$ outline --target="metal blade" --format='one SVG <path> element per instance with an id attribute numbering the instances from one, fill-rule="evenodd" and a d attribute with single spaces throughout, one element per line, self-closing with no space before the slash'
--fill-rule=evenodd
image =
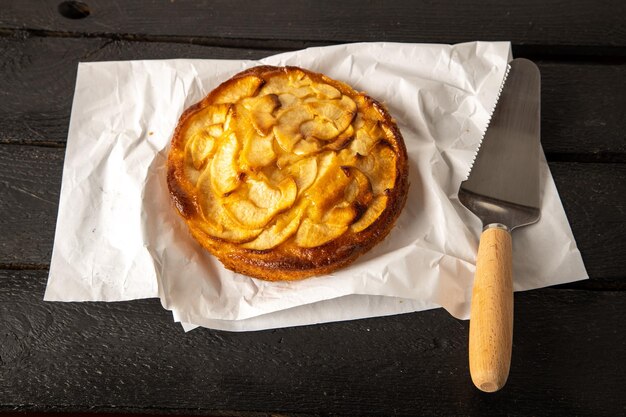
<path id="1" fill-rule="evenodd" d="M 507 225 L 511 229 L 538 220 L 540 203 L 539 180 L 540 124 L 540 72 L 533 62 L 523 59 L 516 59 L 511 62 L 509 74 L 468 179 L 461 184 L 459 200 L 483 220 L 483 224 L 500 223 Z"/>

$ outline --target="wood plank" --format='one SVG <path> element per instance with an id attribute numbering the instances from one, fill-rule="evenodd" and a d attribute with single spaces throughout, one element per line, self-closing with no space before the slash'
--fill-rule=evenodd
<path id="1" fill-rule="evenodd" d="M 353 0 L 315 2 L 270 0 L 261 2 L 250 2 L 243 0 L 217 0 L 209 3 L 186 1 L 155 2 L 148 0 L 129 2 L 121 0 L 102 2 L 85 1 L 91 14 L 83 19 L 68 19 L 60 14 L 57 0 L 11 0 L 5 1 L 0 12 L 0 28 L 29 29 L 59 34 L 104 35 L 132 38 L 166 37 L 186 41 L 201 41 L 225 45 L 278 45 L 300 47 L 302 42 L 330 43 L 364 41 L 431 42 L 454 43 L 479 39 L 508 40 L 520 45 L 565 46 L 585 47 L 590 46 L 605 46 L 588 52 L 599 54 L 609 51 L 624 56 L 626 43 L 623 18 L 626 13 L 624 2 L 620 0 L 606 0 L 601 3 L 591 0 L 578 0 L 574 2 L 548 2 L 541 0 L 503 3 L 493 0 L 488 2 L 443 0 L 436 2 L 412 2 L 408 0 L 389 2 Z"/>
<path id="2" fill-rule="evenodd" d="M 0 271 L 0 355 L 3 372 L 0 381 L 0 410 L 152 412 L 158 410 L 176 414 L 207 413 L 223 415 L 407 415 L 468 415 L 551 416 L 574 415 L 612 416 L 624 414 L 623 388 L 626 384 L 626 332 L 620 331 L 626 318 L 626 293 L 546 289 L 516 294 L 515 329 L 512 366 L 507 387 L 495 395 L 482 394 L 470 384 L 467 361 L 467 322 L 455 320 L 441 309 L 382 318 L 245 333 L 231 333 L 201 329 L 185 334 L 156 300 L 109 303 L 46 303 L 41 301 L 46 281 L 45 271 Z"/>
<path id="3" fill-rule="evenodd" d="M 551 160 L 573 160 L 626 162 L 624 155 L 626 151 L 626 83 L 621 80 L 626 79 L 626 65 L 619 65 L 543 62 L 539 61 L 538 65 L 542 75 L 541 132 L 541 143 Z"/>
<path id="4" fill-rule="evenodd" d="M 596 278 L 607 278 L 626 277 L 621 259 L 626 259 L 623 255 L 626 251 L 626 196 L 626 164 L 559 163 L 555 162 L 549 164 L 575 238 L 590 276 Z M 605 270 L 603 265 L 612 265 Z M 622 266 L 613 269 L 618 264 Z M 602 247 L 602 250 L 595 249 Z"/>
<path id="5" fill-rule="evenodd" d="M 33 267 L 48 265 L 51 257 L 61 184 L 64 154 L 64 149 L 25 147 L 17 145 L 0 145 L 0 236 L 0 264 L 24 265 Z"/>
<path id="6" fill-rule="evenodd" d="M 0 242 L 0 265 L 13 268 L 23 265 L 27 267 L 47 267 L 51 256 L 60 188 L 64 149 L 14 145 L 0 145 L 0 209 L 0 227 L 4 237 Z M 557 162 L 550 165 L 573 231 L 591 277 L 608 281 L 625 278 L 626 264 L 626 243 L 623 238 L 626 232 L 626 164 L 605 164 Z"/>
<path id="7" fill-rule="evenodd" d="M 267 50 L 245 50 L 192 45 L 144 42 L 140 43 L 102 39 L 87 39 L 26 37 L 28 38 L 0 38 L 0 138 L 0 142 L 35 143 L 64 143 L 67 135 L 78 62 L 141 59 L 205 58 L 224 59 L 256 59 L 275 53 Z"/>
<path id="8" fill-rule="evenodd" d="M 34 38 L 0 38 L 0 93 L 0 142 L 25 143 L 63 143 L 66 139 L 77 65 L 79 61 L 179 58 L 233 58 L 256 59 L 277 52 L 268 50 L 249 50 L 168 43 L 110 41 L 103 39 Z M 540 60 L 539 65 L 542 72 L 542 140 L 544 148 L 551 159 L 578 159 L 622 162 L 626 161 L 626 142 L 623 137 L 626 130 L 626 83 L 617 82 L 626 78 L 626 65 L 577 63 L 566 64 Z"/>

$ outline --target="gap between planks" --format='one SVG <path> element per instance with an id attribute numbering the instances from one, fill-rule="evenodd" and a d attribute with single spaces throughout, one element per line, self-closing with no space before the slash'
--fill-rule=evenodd
<path id="1" fill-rule="evenodd" d="M 108 39 L 112 41 L 121 40 L 131 42 L 173 43 L 188 44 L 211 47 L 219 47 L 252 50 L 260 49 L 264 50 L 271 49 L 278 52 L 346 43 L 358 42 L 358 40 L 347 41 L 321 40 L 310 41 L 306 40 L 213 37 L 201 36 L 166 35 L 154 35 L 122 33 L 59 31 L 41 29 L 23 28 L 0 28 L 0 37 L 15 37 L 19 38 L 38 37 L 77 38 L 93 38 Z M 618 65 L 626 63 L 626 47 L 609 45 L 595 46 L 582 45 L 578 46 L 553 44 L 555 45 L 522 44 L 512 43 L 513 55 L 534 60 L 575 63 L 588 63 Z M 452 43 L 465 42 L 460 40 Z"/>

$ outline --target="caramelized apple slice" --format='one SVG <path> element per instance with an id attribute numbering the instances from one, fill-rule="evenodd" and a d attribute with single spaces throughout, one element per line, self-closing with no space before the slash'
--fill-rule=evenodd
<path id="1" fill-rule="evenodd" d="M 302 139 L 302 135 L 300 133 L 300 125 L 305 122 L 312 119 L 313 115 L 305 108 L 301 106 L 295 106 L 282 113 L 279 117 L 277 123 L 273 129 L 277 143 L 287 152 L 291 152 L 295 144 Z"/>
<path id="2" fill-rule="evenodd" d="M 319 182 L 321 178 L 325 176 L 331 169 L 336 168 L 340 165 L 340 161 L 336 153 L 332 152 L 324 152 L 317 155 L 317 176 L 316 181 Z"/>
<path id="3" fill-rule="evenodd" d="M 255 135 L 247 140 L 244 144 L 242 155 L 243 160 L 242 162 L 253 170 L 270 165 L 276 158 L 273 145 L 274 136 L 272 135 L 263 137 Z"/>
<path id="4" fill-rule="evenodd" d="M 261 136 L 249 118 L 250 115 L 244 107 L 238 105 L 236 114 L 234 116 L 237 120 L 235 131 L 236 136 L 242 144 L 242 150 L 240 156 L 240 163 L 243 171 L 254 170 L 269 165 L 275 160 L 276 156 L 273 145 L 274 135 L 265 136 Z"/>
<path id="5" fill-rule="evenodd" d="M 271 131 L 275 122 L 275 118 L 269 113 L 252 113 L 251 117 L 253 125 L 257 131 L 260 135 L 264 136 L 268 135 Z"/>
<path id="6" fill-rule="evenodd" d="M 214 138 L 219 138 L 223 133 L 223 124 L 219 123 L 217 123 L 211 125 L 207 127 L 206 132 L 208 135 Z"/>
<path id="7" fill-rule="evenodd" d="M 383 121 L 385 118 L 385 114 L 380 104 L 369 97 L 364 95 L 359 95 L 354 98 L 357 104 L 358 108 L 362 110 L 364 113 L 365 120 L 367 120 L 375 124 L 380 121 Z"/>
<path id="8" fill-rule="evenodd" d="M 340 114 L 338 114 L 333 110 L 331 110 L 331 114 L 324 116 L 334 121 L 338 131 L 340 132 L 344 131 L 354 118 L 357 108 L 355 103 L 352 99 L 347 96 L 343 95 L 339 101 L 339 106 L 342 110 Z"/>
<path id="9" fill-rule="evenodd" d="M 305 199 L 311 203 L 309 214 L 316 222 L 320 222 L 323 217 L 328 211 L 342 200 L 347 186 L 351 180 L 346 174 L 346 172 L 337 164 L 336 157 L 333 165 L 327 169 L 325 173 L 318 176 L 316 181 L 303 195 Z"/>
<path id="10" fill-rule="evenodd" d="M 211 136 L 204 134 L 197 134 L 188 144 L 190 148 L 190 151 L 192 158 L 193 165 L 196 170 L 200 170 L 209 156 L 213 153 L 215 146 L 215 139 Z"/>
<path id="11" fill-rule="evenodd" d="M 362 113 L 359 110 L 353 120 L 352 125 L 353 125 L 355 130 L 357 130 L 363 128 L 365 124 Z"/>
<path id="12" fill-rule="evenodd" d="M 271 132 L 272 128 L 276 121 L 275 117 L 272 114 L 276 108 L 280 106 L 281 103 L 276 94 L 267 94 L 257 99 L 250 111 L 252 124 L 260 135 L 264 136 L 269 134 Z"/>
<path id="13" fill-rule="evenodd" d="M 316 118 L 306 122 L 301 125 L 300 130 L 301 134 L 306 138 L 312 137 L 324 140 L 328 140 L 332 139 L 338 135 L 339 133 L 333 122 L 331 121 L 320 118 Z"/>
<path id="14" fill-rule="evenodd" d="M 340 236 L 347 231 L 348 225 L 338 226 L 328 224 L 314 223 L 310 218 L 305 218 L 300 225 L 295 237 L 295 244 L 301 247 L 308 248 L 320 246 Z"/>
<path id="15" fill-rule="evenodd" d="M 255 239 L 264 229 L 247 229 L 236 226 L 230 228 L 226 227 L 220 218 L 216 216 L 215 212 L 209 211 L 203 222 L 192 221 L 193 227 L 201 230 L 210 236 L 235 243 L 244 243 Z M 223 211 L 222 218 L 227 219 L 228 217 Z M 219 219 L 216 221 L 213 219 Z"/>
<path id="16" fill-rule="evenodd" d="M 341 96 L 341 92 L 334 87 L 328 84 L 324 83 L 313 83 L 311 87 L 315 92 L 318 97 L 328 99 L 339 99 Z"/>
<path id="17" fill-rule="evenodd" d="M 222 125 L 231 106 L 226 104 L 222 105 L 208 106 L 194 114 L 186 121 L 184 128 L 184 135 L 185 141 L 193 140 L 196 136 L 201 135 L 208 134 L 214 137 L 218 137 L 221 135 Z"/>
<path id="18" fill-rule="evenodd" d="M 290 82 L 287 76 L 283 75 L 277 75 L 270 78 L 266 84 L 262 88 L 262 93 L 267 94 L 276 94 L 280 96 L 283 93 L 285 93 L 291 90 Z"/>
<path id="19" fill-rule="evenodd" d="M 377 140 L 373 138 L 367 133 L 365 129 L 359 129 L 356 133 L 354 140 L 350 143 L 350 149 L 351 151 L 360 155 L 368 155 L 372 147 L 376 142 Z"/>
<path id="20" fill-rule="evenodd" d="M 308 190 L 307 195 L 311 200 L 319 202 L 321 209 L 327 209 L 333 206 L 339 199 L 343 197 L 346 188 L 350 181 L 350 179 L 345 170 L 340 167 L 335 159 L 333 166 L 328 169 L 323 175 L 319 176 L 313 187 Z"/>
<path id="21" fill-rule="evenodd" d="M 222 124 L 225 122 L 227 114 L 232 106 L 226 102 L 221 104 L 216 104 L 207 106 L 206 109 L 209 115 L 208 119 L 210 124 Z"/>
<path id="22" fill-rule="evenodd" d="M 293 105 L 297 103 L 297 99 L 294 95 L 287 93 L 283 93 L 278 95 L 278 97 L 282 107 L 288 107 Z"/>
<path id="23" fill-rule="evenodd" d="M 251 240 L 258 236 L 262 231 L 262 229 L 256 229 L 244 228 L 238 223 L 232 220 L 231 216 L 227 213 L 222 204 L 223 198 L 217 195 L 213 189 L 212 180 L 209 170 L 205 170 L 200 176 L 198 182 L 198 199 L 202 214 L 203 220 L 197 222 L 195 227 L 199 228 L 209 235 L 218 238 L 237 243 L 246 242 Z"/>
<path id="24" fill-rule="evenodd" d="M 307 103 L 312 112 L 320 117 L 320 122 L 310 126 L 306 126 L 307 132 L 320 139 L 328 140 L 335 137 L 349 126 L 353 119 L 356 113 L 356 105 L 353 100 L 346 96 L 342 96 L 340 100 L 319 100 Z"/>
<path id="25" fill-rule="evenodd" d="M 295 180 L 298 191 L 297 192 L 298 196 L 313 184 L 317 176 L 317 159 L 314 157 L 310 157 L 301 160 L 289 166 L 286 170 L 287 174 L 292 176 Z"/>
<path id="26" fill-rule="evenodd" d="M 314 186 L 316 187 L 322 177 L 326 175 L 328 171 L 339 166 L 339 162 L 335 153 L 331 152 L 325 152 L 312 157 L 310 157 L 304 160 L 301 160 L 294 162 L 290 165 L 290 169 L 297 170 L 301 172 L 308 168 L 306 165 L 302 167 L 297 166 L 301 163 L 305 164 L 309 164 L 312 162 L 304 162 L 313 159 L 315 160 L 315 177 L 309 171 L 306 182 L 307 183 L 312 180 L 313 182 L 302 189 L 303 192 Z M 319 192 L 314 191 L 313 194 L 319 194 Z M 310 197 L 304 196 L 305 199 Z"/>
<path id="27" fill-rule="evenodd" d="M 322 224 L 325 224 L 340 227 L 344 226 L 348 226 L 354 220 L 357 215 L 357 211 L 355 207 L 342 202 L 338 205 L 334 207 L 324 215 Z"/>
<path id="28" fill-rule="evenodd" d="M 236 157 L 240 147 L 236 137 L 233 133 L 222 138 L 221 143 L 211 163 L 210 167 L 211 183 L 215 191 L 220 195 L 226 194 L 234 190 L 240 183 L 239 173 L 236 162 Z"/>
<path id="29" fill-rule="evenodd" d="M 232 217 L 235 220 L 241 224 L 243 228 L 250 229 L 263 228 L 272 218 L 274 213 L 272 209 L 258 207 L 248 200 L 229 199 L 225 204 L 225 209 Z"/>
<path id="30" fill-rule="evenodd" d="M 278 215 L 273 225 L 266 229 L 255 239 L 242 245 L 244 248 L 256 250 L 267 250 L 279 245 L 285 241 L 297 231 L 303 216 L 303 209 L 294 209 Z"/>
<path id="31" fill-rule="evenodd" d="M 347 129 L 338 135 L 331 143 L 327 144 L 325 148 L 336 151 L 336 150 L 340 150 L 344 148 L 349 145 L 350 141 L 354 140 L 354 129 L 352 125 L 348 125 Z"/>
<path id="32" fill-rule="evenodd" d="M 308 139 L 303 139 L 297 142 L 293 147 L 292 152 L 296 155 L 310 155 L 318 152 L 322 149 L 322 145 L 314 138 L 306 138 Z"/>
<path id="33" fill-rule="evenodd" d="M 344 169 L 349 169 L 349 174 L 351 181 L 349 185 L 345 188 L 344 195 L 344 200 L 350 203 L 355 202 L 363 206 L 368 206 L 373 196 L 372 187 L 370 182 L 366 175 L 356 168 L 350 168 L 344 167 Z"/>
<path id="34" fill-rule="evenodd" d="M 224 205 L 229 214 L 238 222 L 247 228 L 253 229 L 264 227 L 273 218 L 275 214 L 289 207 L 294 203 L 297 192 L 295 181 L 291 178 L 286 178 L 278 184 L 278 189 L 274 188 L 264 181 L 249 180 L 248 199 L 243 199 L 241 193 L 232 194 L 224 199 Z"/>
<path id="35" fill-rule="evenodd" d="M 221 104 L 212 104 L 198 110 L 191 115 L 187 122 L 186 129 L 187 133 L 191 135 L 195 134 L 198 130 L 203 129 L 207 126 L 212 125 L 220 125 L 224 123 L 227 114 L 232 104 L 224 103 Z"/>
<path id="36" fill-rule="evenodd" d="M 374 195 L 378 196 L 384 194 L 385 190 L 393 188 L 396 180 L 396 156 L 389 144 L 383 141 L 376 145 L 369 155 L 358 159 L 356 165 L 370 180 L 373 190 Z"/>
<path id="37" fill-rule="evenodd" d="M 240 99 L 253 96 L 264 83 L 263 79 L 255 75 L 248 75 L 237 78 L 235 82 L 229 84 L 228 88 L 216 90 L 216 94 L 213 98 L 213 102 L 217 104 L 224 103 L 234 103 L 240 100 Z"/>
<path id="38" fill-rule="evenodd" d="M 315 95 L 314 91 L 310 86 L 306 85 L 307 86 L 304 86 L 292 89 L 289 92 L 299 99 L 303 99 L 307 97 L 310 97 Z"/>
<path id="39" fill-rule="evenodd" d="M 299 69 L 294 69 L 296 70 L 288 72 L 288 82 L 290 86 L 295 87 L 299 87 L 311 84 L 311 80 L 310 80 L 305 72 Z"/>
<path id="40" fill-rule="evenodd" d="M 275 211 L 280 211 L 291 206 L 295 200 L 297 192 L 297 186 L 294 179 L 290 177 L 284 177 L 276 186 L 270 185 L 269 180 L 255 180 L 249 181 L 250 185 L 248 193 L 248 198 L 257 206 L 263 208 L 269 208 Z"/>
<path id="41" fill-rule="evenodd" d="M 290 166 L 307 157 L 306 155 L 298 155 L 291 153 L 282 152 L 282 148 L 278 147 L 280 151 L 277 155 L 276 165 L 279 169 L 285 169 Z"/>
<path id="42" fill-rule="evenodd" d="M 381 214 L 385 209 L 387 205 L 388 197 L 385 195 L 382 195 L 375 197 L 363 215 L 354 223 L 350 226 L 350 230 L 355 233 L 360 232 L 364 230 L 372 224 L 379 218 Z"/>

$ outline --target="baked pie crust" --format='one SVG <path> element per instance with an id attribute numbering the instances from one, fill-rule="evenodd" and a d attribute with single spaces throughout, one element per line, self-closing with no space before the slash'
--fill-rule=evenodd
<path id="1" fill-rule="evenodd" d="M 171 198 L 194 238 L 231 270 L 265 280 L 292 280 L 329 273 L 352 262 L 379 242 L 390 232 L 405 203 L 408 189 L 408 168 L 406 150 L 400 131 L 384 107 L 373 99 L 343 83 L 297 67 L 258 66 L 239 73 L 219 86 L 200 102 L 187 109 L 182 115 L 173 136 L 168 162 L 167 178 Z"/>

